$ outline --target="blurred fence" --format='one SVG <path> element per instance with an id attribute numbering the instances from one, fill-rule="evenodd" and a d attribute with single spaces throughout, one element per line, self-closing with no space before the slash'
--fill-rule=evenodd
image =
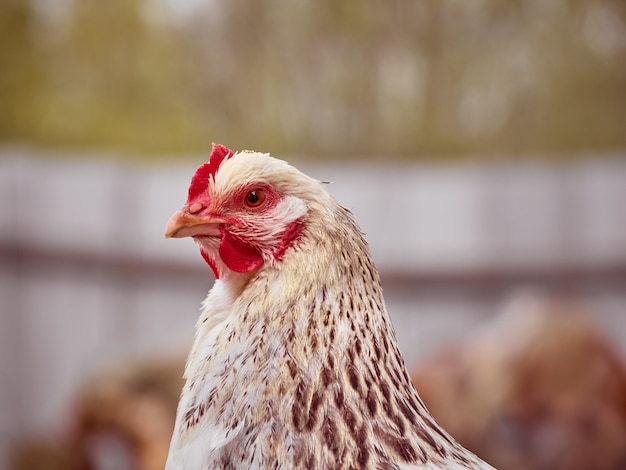
<path id="1" fill-rule="evenodd" d="M 165 241 L 162 234 L 168 217 L 184 203 L 188 181 L 197 162 L 136 166 L 105 158 L 54 158 L 19 148 L 0 151 L 0 295 L 3 301 L 0 316 L 0 453 L 2 459 L 14 440 L 25 433 L 39 433 L 63 429 L 77 388 L 107 364 L 134 356 L 183 354 L 190 339 L 201 301 L 212 282 L 211 275 L 190 241 Z M 353 211 L 370 244 L 382 274 L 386 296 L 402 348 L 409 363 L 496 314 L 512 292 L 525 286 L 562 292 L 581 298 L 600 324 L 624 349 L 626 332 L 626 159 L 607 156 L 561 165 L 509 162 L 475 166 L 393 165 L 301 165 L 311 176 L 334 182 L 328 186 L 341 203 Z"/>

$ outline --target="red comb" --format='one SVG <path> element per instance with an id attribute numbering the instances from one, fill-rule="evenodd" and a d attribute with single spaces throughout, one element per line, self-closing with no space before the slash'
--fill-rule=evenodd
<path id="1" fill-rule="evenodd" d="M 188 197 L 187 202 L 190 202 L 201 194 L 206 191 L 208 184 L 209 177 L 212 175 L 214 176 L 223 160 L 232 156 L 233 152 L 229 149 L 219 144 L 213 143 L 212 150 L 208 162 L 200 166 L 196 171 L 191 181 L 188 192 Z"/>

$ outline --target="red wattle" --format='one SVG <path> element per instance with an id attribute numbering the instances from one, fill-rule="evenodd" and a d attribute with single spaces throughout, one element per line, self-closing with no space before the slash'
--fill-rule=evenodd
<path id="1" fill-rule="evenodd" d="M 228 231 L 222 230 L 222 240 L 219 249 L 219 253 L 222 260 L 230 270 L 240 273 L 251 272 L 261 267 L 263 263 L 263 259 L 260 253 L 257 249 L 246 242 L 234 237 Z"/>

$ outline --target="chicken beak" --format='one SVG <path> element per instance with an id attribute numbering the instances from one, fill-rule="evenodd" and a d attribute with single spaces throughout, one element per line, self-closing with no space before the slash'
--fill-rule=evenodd
<path id="1" fill-rule="evenodd" d="M 199 216 L 190 214 L 184 208 L 174 214 L 168 222 L 165 231 L 165 238 L 179 238 L 200 236 L 219 237 L 221 234 L 219 228 L 220 224 L 226 223 L 225 219 L 213 216 Z"/>

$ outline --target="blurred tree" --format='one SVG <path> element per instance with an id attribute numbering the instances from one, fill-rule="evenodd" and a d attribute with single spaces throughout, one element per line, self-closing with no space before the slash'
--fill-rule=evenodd
<path id="1" fill-rule="evenodd" d="M 66 5 L 52 20 L 39 0 L 22 1 L 0 0 L 0 101 L 6 109 L 0 118 L 0 139 L 34 141 L 43 145 L 105 147 L 148 153 L 173 153 L 206 151 L 212 139 L 239 148 L 266 149 L 276 154 L 292 153 L 325 156 L 426 156 L 539 154 L 556 155 L 623 149 L 626 139 L 626 6 L 621 0 L 529 0 L 462 2 L 451 0 L 427 0 L 407 3 L 401 0 L 365 4 L 359 1 L 297 0 L 290 2 L 232 0 L 228 2 L 156 0 L 50 0 L 49 5 Z"/>
<path id="2" fill-rule="evenodd" d="M 150 25 L 143 14 L 141 0 L 112 0 L 105 2 L 94 0 L 83 0 L 75 3 L 66 24 L 49 51 L 51 59 L 46 62 L 48 81 L 51 87 L 48 107 L 57 110 L 46 119 L 44 132 L 58 143 L 71 142 L 89 146 L 107 145 L 149 152 L 159 151 L 164 152 L 183 151 L 198 138 L 196 126 L 180 97 L 183 86 L 176 68 L 175 52 L 168 37 Z"/>
<path id="3" fill-rule="evenodd" d="M 42 81 L 38 52 L 32 32 L 34 21 L 34 14 L 29 5 L 17 0 L 0 0 L 0 139 L 27 139 L 31 137 L 32 130 L 30 126 L 36 118 L 35 108 L 36 102 L 41 91 Z"/>

